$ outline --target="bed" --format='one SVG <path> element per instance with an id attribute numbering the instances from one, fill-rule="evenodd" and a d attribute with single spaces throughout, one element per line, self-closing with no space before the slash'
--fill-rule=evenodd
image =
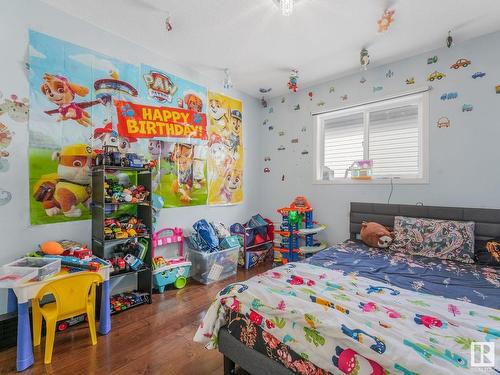
<path id="1" fill-rule="evenodd" d="M 368 247 L 357 240 L 362 221 L 375 221 L 391 227 L 395 216 L 402 216 L 475 222 L 474 236 L 478 239 L 500 237 L 500 210 L 360 203 L 351 203 L 350 222 L 350 239 L 319 253 L 303 262 L 293 263 L 276 268 L 243 282 L 229 285 L 220 292 L 207 312 L 195 336 L 195 341 L 202 342 L 209 348 L 218 348 L 224 355 L 225 375 L 232 373 L 236 363 L 252 374 L 400 374 L 407 375 L 484 373 L 484 368 L 474 367 L 478 359 L 470 354 L 474 342 L 494 342 L 500 335 L 500 274 L 499 268 L 404 254 Z M 500 354 L 498 344 L 495 354 Z"/>

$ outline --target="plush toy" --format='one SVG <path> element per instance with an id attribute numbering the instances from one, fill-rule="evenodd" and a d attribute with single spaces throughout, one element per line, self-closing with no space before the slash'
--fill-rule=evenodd
<path id="1" fill-rule="evenodd" d="M 392 234 L 387 228 L 375 222 L 362 222 L 362 228 L 360 233 L 362 241 L 367 245 L 371 247 L 380 248 L 387 248 L 393 242 Z"/>
<path id="2" fill-rule="evenodd" d="M 64 248 L 63 247 L 59 242 L 52 241 L 49 241 L 45 242 L 40 245 L 40 249 L 44 254 L 53 255 L 60 255 L 64 252 Z"/>

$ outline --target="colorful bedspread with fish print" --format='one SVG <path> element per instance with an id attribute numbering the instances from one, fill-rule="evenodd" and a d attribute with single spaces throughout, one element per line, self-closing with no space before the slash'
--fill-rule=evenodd
<path id="1" fill-rule="evenodd" d="M 305 261 L 311 264 L 341 271 L 345 274 L 354 273 L 373 280 L 386 283 L 403 288 L 465 301 L 494 308 L 500 308 L 500 268 L 486 266 L 415 255 L 399 252 L 390 251 L 386 249 L 371 248 L 360 241 L 348 240 L 316 254 Z"/>
<path id="2" fill-rule="evenodd" d="M 484 369 L 471 367 L 471 342 L 494 342 L 500 337 L 500 311 L 495 309 L 466 302 L 404 289 L 352 273 L 345 275 L 343 271 L 332 270 L 306 263 L 291 263 L 258 275 L 244 282 L 229 285 L 220 292 L 208 310 L 193 340 L 205 344 L 207 348 L 216 348 L 219 328 L 227 324 L 231 315 L 246 319 L 262 329 L 268 341 L 276 348 L 282 343 L 306 360 L 301 362 L 281 353 L 291 360 L 287 366 L 297 373 L 318 374 L 328 372 L 335 374 L 397 374 L 412 375 L 484 373 Z M 496 356 L 500 355 L 500 344 L 496 343 Z M 316 367 L 307 366 L 312 362 Z"/>

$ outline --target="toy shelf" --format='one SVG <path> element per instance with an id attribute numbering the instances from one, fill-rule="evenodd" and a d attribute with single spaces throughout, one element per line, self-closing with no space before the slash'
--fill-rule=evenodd
<path id="1" fill-rule="evenodd" d="M 152 259 L 151 234 L 153 218 L 152 208 L 149 198 L 143 202 L 106 202 L 106 195 L 105 186 L 106 178 L 112 178 L 119 173 L 126 173 L 133 185 L 142 185 L 147 191 L 152 192 L 152 174 L 150 169 L 144 168 L 122 167 L 105 165 L 94 167 L 92 173 L 92 250 L 95 255 L 103 259 L 109 259 L 114 258 L 118 247 L 130 242 L 144 241 L 143 245 L 146 247 L 143 265 L 134 270 L 130 265 L 124 269 L 115 269 L 110 278 L 120 283 L 120 278 L 128 278 L 135 287 L 130 287 L 135 291 L 126 293 L 132 300 L 140 300 L 133 297 L 133 293 L 142 296 L 141 303 L 132 303 L 126 302 L 127 306 L 124 310 L 146 303 L 152 303 Z M 122 238 L 107 239 L 105 235 L 105 220 L 110 217 L 119 215 L 121 213 L 133 215 L 144 224 L 147 229 L 145 233 L 140 232 L 139 235 Z M 117 313 L 112 307 L 112 313 Z M 108 208 L 115 208 L 111 212 Z"/>

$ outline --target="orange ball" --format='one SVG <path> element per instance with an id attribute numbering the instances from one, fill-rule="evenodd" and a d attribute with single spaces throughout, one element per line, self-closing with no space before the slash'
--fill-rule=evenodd
<path id="1" fill-rule="evenodd" d="M 46 254 L 51 255 L 61 255 L 64 251 L 64 249 L 60 243 L 53 241 L 49 241 L 42 243 L 40 246 L 41 251 Z"/>

